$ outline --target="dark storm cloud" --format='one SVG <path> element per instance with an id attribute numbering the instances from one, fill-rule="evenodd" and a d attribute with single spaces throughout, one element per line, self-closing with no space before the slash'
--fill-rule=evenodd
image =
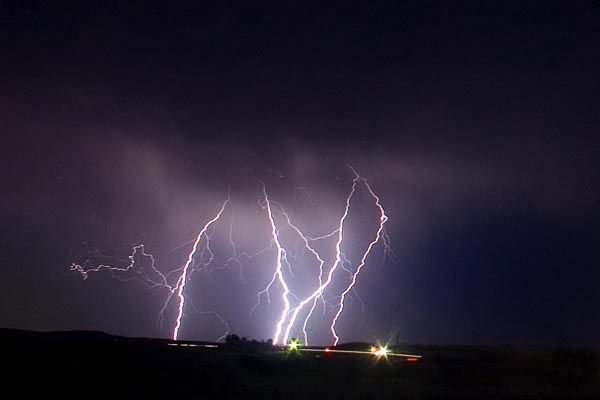
<path id="1" fill-rule="evenodd" d="M 111 114 L 106 108 L 109 99 L 76 95 L 56 98 L 54 89 L 50 93 L 37 89 L 22 99 L 5 97 L 5 130 L 16 138 L 5 147 L 4 168 L 24 172 L 5 179 L 4 213 L 15 211 L 8 205 L 19 204 L 44 213 L 45 205 L 58 210 L 62 206 L 100 199 L 106 208 L 123 207 L 123 214 L 145 213 L 168 221 L 167 208 L 179 208 L 180 200 L 192 204 L 214 203 L 229 186 L 253 192 L 257 179 L 268 179 L 277 176 L 271 169 L 281 172 L 289 185 L 301 186 L 313 181 L 316 186 L 343 173 L 346 163 L 355 164 L 391 196 L 392 202 L 411 203 L 418 210 L 443 219 L 476 207 L 492 213 L 510 213 L 514 207 L 530 208 L 542 217 L 567 221 L 595 217 L 598 194 L 595 184 L 597 173 L 594 144 L 591 138 L 556 137 L 551 135 L 520 135 L 511 130 L 492 140 L 471 135 L 467 138 L 443 139 L 449 133 L 440 128 L 431 139 L 398 131 L 396 137 L 372 135 L 365 131 L 363 138 L 345 138 L 343 133 L 332 134 L 331 139 L 305 140 L 301 134 L 279 133 L 245 134 L 241 130 L 233 133 L 195 137 L 183 133 L 168 123 L 169 115 L 151 114 L 142 99 L 135 107 L 143 109 L 111 124 L 99 123 L 91 114 Z M 76 112 L 77 107 L 92 108 L 93 112 Z M 47 111 L 41 117 L 35 107 Z M 45 106 L 31 105 L 40 99 Z M 260 128 L 250 126 L 249 131 L 257 132 Z"/>

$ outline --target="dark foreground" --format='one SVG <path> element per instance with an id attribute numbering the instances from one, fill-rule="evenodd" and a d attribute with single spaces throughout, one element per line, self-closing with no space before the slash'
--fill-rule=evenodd
<path id="1" fill-rule="evenodd" d="M 425 355 L 418 363 L 400 359 L 378 360 L 371 356 L 309 353 L 290 353 L 264 345 L 239 343 L 235 346 L 203 347 L 209 343 L 187 342 L 187 346 L 175 346 L 171 341 L 121 338 L 94 332 L 39 333 L 0 329 L 3 352 L 2 363 L 3 392 L 9 393 L 16 389 L 20 399 L 32 394 L 47 397 L 101 397 L 118 398 L 125 396 L 171 398 L 178 395 L 183 399 L 199 398 L 218 399 L 369 399 L 489 399 L 506 398 L 531 399 L 600 399 L 600 376 L 597 359 L 590 351 L 561 350 L 545 348 L 531 348 L 406 346 L 397 350 Z M 356 348 L 365 346 L 357 343 Z"/>

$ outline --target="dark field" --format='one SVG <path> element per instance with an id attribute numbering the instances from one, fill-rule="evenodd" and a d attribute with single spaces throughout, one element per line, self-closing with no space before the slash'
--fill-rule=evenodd
<path id="1" fill-rule="evenodd" d="M 202 347 L 203 342 L 183 342 L 197 347 L 173 346 L 171 341 L 122 338 L 94 332 L 41 333 L 2 330 L 0 334 L 3 346 L 3 389 L 17 389 L 20 397 L 29 395 L 78 397 L 99 396 L 117 398 L 124 396 L 142 397 L 230 399 L 364 399 L 368 398 L 423 399 L 484 399 L 507 398 L 532 399 L 600 398 L 600 375 L 595 354 L 589 350 L 512 347 L 401 346 L 393 350 L 422 354 L 423 358 L 417 363 L 394 358 L 378 360 L 371 356 L 309 353 L 293 354 L 258 343 L 246 342 L 236 346 Z M 368 344 L 353 344 L 345 348 L 365 349 Z"/>

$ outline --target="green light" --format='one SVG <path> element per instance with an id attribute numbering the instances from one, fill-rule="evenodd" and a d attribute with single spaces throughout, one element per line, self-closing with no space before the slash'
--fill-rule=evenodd
<path id="1" fill-rule="evenodd" d="M 294 352 L 298 351 L 299 347 L 301 343 L 297 340 L 299 339 L 292 338 L 288 343 L 288 349 L 290 352 Z"/>

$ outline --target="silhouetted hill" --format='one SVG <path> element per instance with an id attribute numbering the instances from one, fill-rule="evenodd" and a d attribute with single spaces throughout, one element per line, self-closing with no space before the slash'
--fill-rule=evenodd
<path id="1" fill-rule="evenodd" d="M 215 399 L 334 399 L 402 398 L 407 399 L 455 399 L 524 398 L 531 399 L 600 398 L 600 379 L 597 356 L 588 350 L 509 346 L 464 346 L 404 345 L 395 347 L 395 351 L 406 349 L 424 356 L 419 363 L 409 363 L 397 358 L 379 359 L 369 355 L 331 354 L 316 352 L 291 353 L 283 349 L 270 347 L 270 343 L 239 339 L 227 344 L 140 338 L 127 338 L 94 331 L 36 332 L 0 328 L 3 369 L 2 375 L 5 393 L 17 390 L 20 396 L 67 397 L 86 397 L 90 395 L 106 397 L 208 397 Z M 347 343 L 339 348 L 366 350 L 370 343 Z"/>
<path id="2" fill-rule="evenodd" d="M 10 338 L 17 339 L 57 340 L 67 339 L 86 340 L 109 340 L 117 337 L 101 331 L 89 331 L 85 330 L 75 331 L 57 331 L 43 332 L 4 328 L 0 328 L 0 339 L 6 339 Z"/>

